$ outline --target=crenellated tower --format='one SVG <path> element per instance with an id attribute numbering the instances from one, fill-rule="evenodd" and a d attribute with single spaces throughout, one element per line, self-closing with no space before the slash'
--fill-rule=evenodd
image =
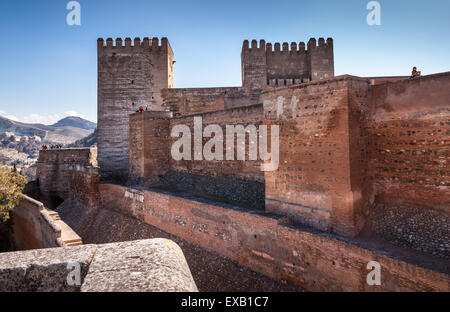
<path id="1" fill-rule="evenodd" d="M 102 39 L 98 39 L 98 162 L 101 169 L 101 176 L 106 179 L 123 177 L 127 177 L 129 160 L 129 115 L 139 109 L 141 106 L 149 110 L 162 110 L 161 88 L 172 88 L 174 83 L 173 64 L 173 52 L 166 37 L 160 40 L 156 37 L 151 39 L 147 38 L 141 39 L 136 37 L 133 42 L 129 37 L 123 41 L 120 37 L 115 40 L 108 38 L 106 42 Z"/>
<path id="2" fill-rule="evenodd" d="M 334 76 L 334 65 L 333 40 L 329 37 L 325 42 L 324 38 L 319 38 L 318 44 L 314 38 L 311 38 L 306 46 L 304 42 L 297 43 L 293 41 L 290 45 L 286 42 L 273 44 L 260 40 L 259 47 L 256 40 L 252 40 L 250 47 L 248 39 L 244 41 L 241 55 L 242 75 L 242 80 L 243 86 L 253 89 L 260 89 L 268 86 L 275 87 L 329 78 Z"/>

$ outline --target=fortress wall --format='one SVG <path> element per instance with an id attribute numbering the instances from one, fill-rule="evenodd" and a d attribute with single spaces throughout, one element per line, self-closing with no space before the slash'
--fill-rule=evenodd
<path id="1" fill-rule="evenodd" d="M 449 168 L 450 156 L 450 72 L 417 78 L 371 86 L 371 105 L 374 112 L 373 118 L 372 141 L 372 165 L 374 170 L 377 201 L 390 204 L 405 204 L 414 206 L 441 210 L 450 213 L 450 172 Z"/>
<path id="2" fill-rule="evenodd" d="M 148 190 L 132 190 L 122 186 L 101 183 L 100 188 L 103 206 L 135 217 L 158 228 L 228 257 L 247 267 L 278 280 L 283 280 L 311 291 L 449 291 L 449 281 L 448 272 L 441 273 L 420 267 L 392 257 L 388 254 L 370 250 L 332 236 L 316 234 L 291 227 L 283 223 L 285 219 L 272 217 L 268 214 L 242 211 Z M 371 261 L 378 261 L 381 266 L 382 286 L 369 286 L 366 281 L 368 271 L 367 264 Z"/>
<path id="3" fill-rule="evenodd" d="M 131 39 L 127 38 L 124 46 L 122 39 L 118 38 L 115 42 L 110 38 L 105 42 L 100 38 L 98 42 L 98 137 L 99 163 L 102 174 L 102 179 L 127 177 L 129 156 L 129 115 L 139 109 L 140 106 L 153 110 L 162 110 L 162 104 L 161 89 L 173 87 L 173 53 L 167 38 L 162 38 L 160 43 L 158 38 L 151 39 L 147 38 L 142 39 L 136 38 L 132 44 Z"/>
<path id="4" fill-rule="evenodd" d="M 184 160 L 176 161 L 169 155 L 170 170 L 183 171 L 196 174 L 215 176 L 229 176 L 254 181 L 263 182 L 263 173 L 260 169 L 261 161 L 253 161 L 249 160 L 249 138 L 247 134 L 245 141 L 245 157 L 246 161 L 237 160 L 236 151 L 236 140 L 235 138 L 234 149 L 235 153 L 234 160 L 226 160 L 226 125 L 241 125 L 245 127 L 248 125 L 254 125 L 257 129 L 262 123 L 263 112 L 262 105 L 256 105 L 252 106 L 231 109 L 176 118 L 170 120 L 170 127 L 171 131 L 176 125 L 187 125 L 191 131 L 192 148 L 191 153 L 191 161 Z M 223 136 L 223 160 L 215 160 L 207 161 L 202 157 L 203 160 L 194 160 L 194 116 L 198 116 L 202 117 L 203 130 L 209 125 L 216 124 L 222 128 Z M 170 148 L 180 137 L 171 137 L 169 141 Z M 210 137 L 203 137 L 203 148 L 210 139 Z"/>
<path id="5" fill-rule="evenodd" d="M 140 184 L 149 184 L 157 182 L 169 169 L 169 162 L 170 152 L 169 141 L 170 133 L 169 120 L 173 114 L 168 112 L 144 111 L 130 115 L 130 174 L 129 181 Z"/>
<path id="6" fill-rule="evenodd" d="M 18 250 L 22 250 L 57 247 L 65 245 L 61 237 L 61 228 L 50 215 L 42 203 L 24 195 L 24 197 L 18 206 L 12 211 L 13 225 L 13 235 L 16 247 Z"/>
<path id="7" fill-rule="evenodd" d="M 367 81 L 349 76 L 342 76 L 332 79 L 264 92 L 262 98 L 264 105 L 265 124 L 278 125 L 280 129 L 280 157 L 278 171 L 265 172 L 266 188 L 266 210 L 291 216 L 298 222 L 323 230 L 328 230 L 347 236 L 356 235 L 363 225 L 362 209 L 365 203 L 361 200 L 365 185 L 359 182 L 365 181 L 367 172 L 359 164 L 363 159 L 367 149 L 367 139 L 359 141 L 362 124 L 357 124 L 362 106 L 367 107 Z M 363 155 L 359 154 L 361 150 L 353 151 L 357 148 L 365 149 Z"/>
<path id="8" fill-rule="evenodd" d="M 261 162 L 258 154 L 256 160 L 249 160 L 249 135 L 245 135 L 245 161 L 237 160 L 237 149 L 238 143 L 235 134 L 234 145 L 234 160 L 226 160 L 226 125 L 234 126 L 240 125 L 244 128 L 249 125 L 254 126 L 259 134 L 259 126 L 262 122 L 262 105 L 250 106 L 175 118 L 170 120 L 170 132 L 178 125 L 187 125 L 191 131 L 191 160 L 175 160 L 171 155 L 171 147 L 180 137 L 170 137 L 168 144 L 170 172 L 160 181 L 173 191 L 187 191 L 202 196 L 212 197 L 220 201 L 224 200 L 238 205 L 264 209 L 264 176 L 261 170 Z M 202 118 L 203 129 L 212 124 L 221 126 L 224 141 L 218 143 L 223 149 L 222 160 L 205 160 L 203 152 L 202 160 L 194 160 L 194 116 Z M 202 143 L 203 149 L 208 143 L 211 137 L 203 137 Z M 253 146 L 258 150 L 257 139 Z"/>
<path id="9" fill-rule="evenodd" d="M 87 206 L 94 207 L 98 204 L 99 193 L 98 187 L 100 179 L 99 169 L 95 167 L 85 166 L 73 166 L 70 173 L 68 177 L 69 181 L 69 197 L 67 198 L 75 199 Z"/>
<path id="10" fill-rule="evenodd" d="M 64 222 L 60 218 L 58 213 L 52 210 L 47 209 L 44 204 L 25 195 L 23 199 L 17 207 L 11 213 L 13 221 L 13 236 L 17 250 L 23 250 L 58 247 L 65 246 L 74 246 L 83 244 L 81 238 Z"/>
<path id="11" fill-rule="evenodd" d="M 196 88 L 178 89 L 180 88 L 165 89 L 162 91 L 163 103 L 163 107 L 174 113 L 174 116 L 181 116 L 211 112 L 234 108 L 238 107 L 254 105 L 259 103 L 259 92 L 252 91 L 241 87 L 222 87 L 220 88 Z"/>
<path id="12" fill-rule="evenodd" d="M 252 124 L 257 130 L 262 121 L 262 105 L 255 105 L 184 116 L 172 117 L 172 113 L 148 111 L 134 114 L 130 116 L 130 173 L 129 183 L 143 185 L 155 185 L 172 191 L 187 192 L 202 196 L 212 196 L 219 200 L 231 201 L 246 206 L 256 206 L 263 210 L 264 204 L 264 176 L 261 170 L 261 160 L 249 160 L 249 135 L 245 139 L 245 155 L 246 161 L 237 160 L 237 142 L 235 138 L 234 149 L 234 160 L 226 160 L 226 125 L 240 125 L 244 128 Z M 202 131 L 209 125 L 219 125 L 223 133 L 223 141 L 218 143 L 223 149 L 222 160 L 205 160 L 202 152 L 202 160 L 194 160 L 194 117 L 200 117 L 202 121 Z M 185 125 L 189 128 L 191 138 L 190 143 L 191 153 L 190 160 L 175 160 L 171 154 L 172 145 L 182 137 L 170 137 L 174 127 Z M 202 145 L 202 151 L 211 138 L 203 136 Z M 254 146 L 258 150 L 257 139 Z"/>
<path id="13" fill-rule="evenodd" d="M 278 43 L 267 43 L 263 40 L 258 41 L 252 40 L 250 45 L 249 40 L 244 41 L 241 54 L 242 78 L 242 84 L 245 88 L 252 89 L 263 89 L 268 86 L 273 87 L 278 87 L 305 82 L 325 79 L 334 77 L 334 60 L 333 41 L 331 37 L 326 40 L 320 37 L 317 42 L 315 38 L 311 38 L 307 44 L 307 50 L 304 42 Z"/>
<path id="14" fill-rule="evenodd" d="M 73 170 L 80 170 L 84 167 L 97 167 L 97 148 L 70 148 L 66 149 L 40 150 L 37 165 L 37 177 L 39 184 L 41 194 L 48 196 L 58 196 L 64 199 L 68 198 L 70 196 L 69 187 L 70 175 Z"/>

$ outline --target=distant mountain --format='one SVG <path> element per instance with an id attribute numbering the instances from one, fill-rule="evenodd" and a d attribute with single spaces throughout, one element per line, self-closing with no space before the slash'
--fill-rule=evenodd
<path id="1" fill-rule="evenodd" d="M 94 132 L 89 135 L 88 136 L 76 141 L 68 146 L 69 147 L 89 147 L 93 146 L 97 144 L 97 129 L 95 129 Z"/>
<path id="2" fill-rule="evenodd" d="M 95 130 L 96 124 L 90 121 L 77 117 L 67 117 L 50 126 L 41 124 L 30 124 L 14 121 L 0 116 L 0 133 L 11 133 L 18 137 L 23 136 L 37 136 L 41 138 L 42 142 L 49 143 L 69 144 L 75 141 L 85 137 Z"/>
<path id="3" fill-rule="evenodd" d="M 67 117 L 50 126 L 41 124 L 30 124 L 14 121 L 0 116 L 0 165 L 11 165 L 16 164 L 18 169 L 24 173 L 31 172 L 30 170 L 35 167 L 38 155 L 42 145 L 62 144 L 66 147 L 75 142 L 79 142 L 79 146 L 90 146 L 97 141 L 96 124 L 78 117 Z M 33 179 L 32 174 L 28 178 Z"/>
<path id="4" fill-rule="evenodd" d="M 93 131 L 97 127 L 96 123 L 89 121 L 79 117 L 70 116 L 60 120 L 56 123 L 51 126 L 54 127 L 61 127 L 68 126 Z"/>
<path id="5" fill-rule="evenodd" d="M 11 132 L 17 135 L 38 136 L 42 138 L 45 137 L 47 131 L 52 131 L 53 129 L 52 127 L 40 124 L 28 124 L 15 121 L 0 116 L 0 132 Z"/>

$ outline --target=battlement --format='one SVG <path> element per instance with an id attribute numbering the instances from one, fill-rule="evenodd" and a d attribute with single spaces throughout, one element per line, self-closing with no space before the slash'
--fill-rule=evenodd
<path id="1" fill-rule="evenodd" d="M 324 37 L 317 40 L 315 38 L 311 38 L 306 45 L 305 42 L 299 42 L 298 44 L 295 42 L 287 43 L 289 42 L 278 43 L 280 42 L 270 43 L 266 43 L 265 40 L 259 40 L 259 45 L 257 40 L 251 40 L 251 46 L 249 40 L 245 40 L 242 47 L 242 51 L 248 52 L 250 53 L 255 51 L 259 52 L 263 51 L 267 53 L 280 53 L 299 54 L 306 53 L 313 50 L 320 49 L 333 49 L 333 39 L 329 38 L 325 41 Z"/>
<path id="2" fill-rule="evenodd" d="M 315 40 L 315 38 L 311 38 L 307 44 L 300 42 L 267 43 L 263 40 L 252 40 L 250 44 L 249 40 L 245 40 L 243 44 L 241 56 L 242 60 L 242 71 L 243 85 L 252 88 L 262 88 L 266 86 L 275 87 L 284 86 L 292 84 L 301 83 L 329 78 L 334 76 L 333 38 Z"/>

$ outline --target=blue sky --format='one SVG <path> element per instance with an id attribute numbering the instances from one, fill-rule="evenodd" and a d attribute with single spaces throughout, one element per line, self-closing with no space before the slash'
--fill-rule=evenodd
<path id="1" fill-rule="evenodd" d="M 450 1 L 446 0 L 381 0 L 381 26 L 369 26 L 366 22 L 368 0 L 299 0 L 291 1 L 239 0 L 216 1 L 96 0 L 79 0 L 81 7 L 81 26 L 67 26 L 66 21 L 68 0 L 1 0 L 0 5 L 0 35 L 3 40 L 0 61 L 0 115 L 8 116 L 21 121 L 51 123 L 67 115 L 79 115 L 96 122 L 97 92 L 96 38 L 101 37 L 168 37 L 175 54 L 175 87 L 239 86 L 241 82 L 240 63 L 241 42 L 246 39 L 264 39 L 268 42 L 308 41 L 310 37 L 334 37 L 336 75 L 349 74 L 363 76 L 408 75 L 415 64 L 424 75 L 450 70 Z"/>

